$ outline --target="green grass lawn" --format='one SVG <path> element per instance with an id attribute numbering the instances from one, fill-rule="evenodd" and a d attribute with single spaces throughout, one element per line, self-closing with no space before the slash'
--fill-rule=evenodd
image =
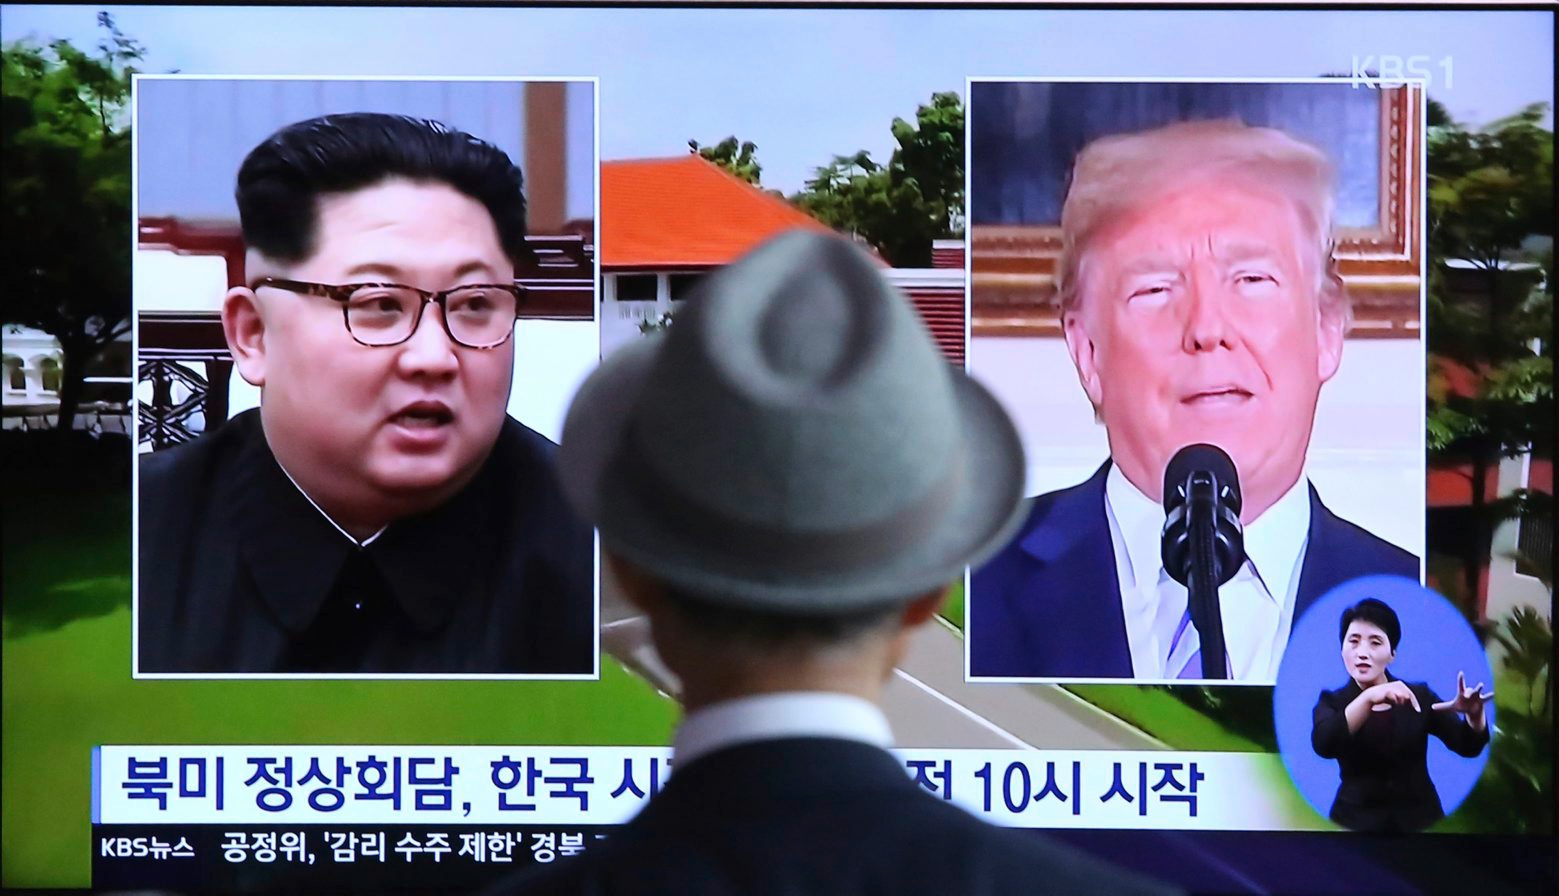
<path id="1" fill-rule="evenodd" d="M 1325 830 L 1335 826 L 1311 807 L 1294 785 L 1279 755 L 1225 728 L 1215 720 L 1203 715 L 1169 694 L 1151 687 L 1111 684 L 1107 685 L 1065 685 L 1066 689 L 1092 704 L 1148 733 L 1175 750 L 1256 753 L 1262 754 L 1265 764 L 1260 798 L 1283 818 L 1287 827 L 1297 830 Z"/>
<path id="2" fill-rule="evenodd" d="M 1086 701 L 1148 733 L 1175 749 L 1248 752 L 1263 752 L 1262 746 L 1227 730 L 1223 726 L 1164 692 L 1130 685 L 1068 685 L 1067 689 Z M 965 593 L 961 579 L 953 587 L 940 612 L 941 616 L 961 631 L 965 626 Z"/>
<path id="3" fill-rule="evenodd" d="M 1295 829 L 1326 829 L 1331 824 L 1313 810 L 1294 787 L 1278 756 L 1270 753 L 1261 745 L 1228 729 L 1218 721 L 1199 712 L 1163 690 L 1124 684 L 1066 685 L 1066 689 L 1089 703 L 1145 732 L 1177 750 L 1261 753 L 1270 756 L 1269 785 L 1264 788 L 1267 799 L 1274 800 Z M 954 588 L 940 614 L 959 629 L 963 628 L 965 616 L 964 590 L 960 581 Z"/>
<path id="4" fill-rule="evenodd" d="M 1151 688 L 1129 684 L 1074 684 L 1063 686 L 1089 703 L 1123 720 L 1158 739 L 1174 749 L 1201 751 L 1266 752 L 1261 746 L 1226 729 L 1216 721 L 1198 712 L 1166 692 Z"/>
<path id="5" fill-rule="evenodd" d="M 127 500 L 109 494 L 51 505 L 6 503 L 4 584 L 7 607 L 0 698 L 4 719 L 0 784 L 0 843 L 4 887 L 87 887 L 90 873 L 90 755 L 94 745 L 173 743 L 228 744 L 466 744 L 653 745 L 667 743 L 677 715 L 675 704 L 607 658 L 596 682 L 350 681 L 138 681 L 131 679 Z M 52 536 L 17 535 L 16 520 L 30 517 Z M 83 521 L 75 528 L 64 524 L 72 515 Z"/>
<path id="6" fill-rule="evenodd" d="M 960 630 L 964 629 L 965 615 L 965 594 L 962 578 L 954 583 L 940 611 L 940 615 L 954 626 Z"/>
<path id="7" fill-rule="evenodd" d="M 3 544 L 4 632 L 6 639 L 54 629 L 74 619 L 102 615 L 130 604 L 130 497 L 127 491 L 61 493 L 32 482 L 7 482 L 0 510 L 3 514 Z"/>

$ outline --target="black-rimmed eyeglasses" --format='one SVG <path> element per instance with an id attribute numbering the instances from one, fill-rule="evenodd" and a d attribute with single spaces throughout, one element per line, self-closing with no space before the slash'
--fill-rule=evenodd
<path id="1" fill-rule="evenodd" d="M 359 344 L 374 347 L 392 346 L 407 342 L 416 331 L 426 305 L 436 302 L 440 307 L 443 327 L 453 343 L 473 349 L 491 349 L 501 346 L 512 337 L 524 289 L 514 284 L 470 284 L 435 292 L 401 284 L 389 283 L 326 284 L 267 277 L 256 280 L 250 288 L 270 287 L 327 298 L 340 304 L 348 334 Z"/>

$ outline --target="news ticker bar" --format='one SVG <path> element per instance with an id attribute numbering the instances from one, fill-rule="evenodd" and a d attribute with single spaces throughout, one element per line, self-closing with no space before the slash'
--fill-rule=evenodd
<path id="1" fill-rule="evenodd" d="M 672 776 L 672 754 L 667 747 L 469 746 L 104 746 L 93 749 L 93 825 L 174 825 L 283 826 L 442 825 L 465 831 L 481 827 L 612 826 L 630 819 Z M 958 805 L 991 822 L 1014 827 L 1263 830 L 1326 829 L 1331 826 L 1303 804 L 1277 754 L 1258 753 L 1151 751 L 895 749 L 907 775 L 932 795 Z"/>
<path id="2" fill-rule="evenodd" d="M 611 835 L 612 826 L 529 827 L 306 825 L 233 826 L 201 824 L 93 825 L 92 888 L 102 890 L 170 890 L 176 892 L 258 892 L 302 890 L 313 892 L 382 892 L 387 890 L 472 891 L 493 883 L 504 877 L 562 860 L 590 849 Z"/>

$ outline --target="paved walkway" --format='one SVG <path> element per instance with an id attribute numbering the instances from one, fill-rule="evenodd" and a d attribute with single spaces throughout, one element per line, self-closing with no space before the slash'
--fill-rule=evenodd
<path id="1" fill-rule="evenodd" d="M 1136 728 L 1078 698 L 1057 685 L 973 684 L 964 680 L 964 640 L 957 630 L 938 619 L 916 633 L 905 659 L 885 689 L 883 702 L 899 747 L 937 748 L 1166 749 L 1165 745 Z M 602 569 L 602 649 L 664 692 L 674 696 L 680 690 L 674 676 L 663 666 L 650 643 L 647 623 L 626 604 L 608 570 Z"/>

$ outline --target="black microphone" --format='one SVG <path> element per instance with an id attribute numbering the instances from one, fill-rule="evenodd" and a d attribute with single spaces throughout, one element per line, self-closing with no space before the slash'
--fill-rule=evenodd
<path id="1" fill-rule="evenodd" d="M 1171 578 L 1188 588 L 1188 612 L 1199 634 L 1203 679 L 1227 678 L 1226 650 L 1217 589 L 1232 578 L 1245 560 L 1240 514 L 1242 501 L 1237 472 L 1231 458 L 1221 448 L 1208 444 L 1194 444 L 1181 448 L 1171 459 L 1164 474 L 1163 501 L 1166 513 L 1161 545 L 1161 559 Z"/>

